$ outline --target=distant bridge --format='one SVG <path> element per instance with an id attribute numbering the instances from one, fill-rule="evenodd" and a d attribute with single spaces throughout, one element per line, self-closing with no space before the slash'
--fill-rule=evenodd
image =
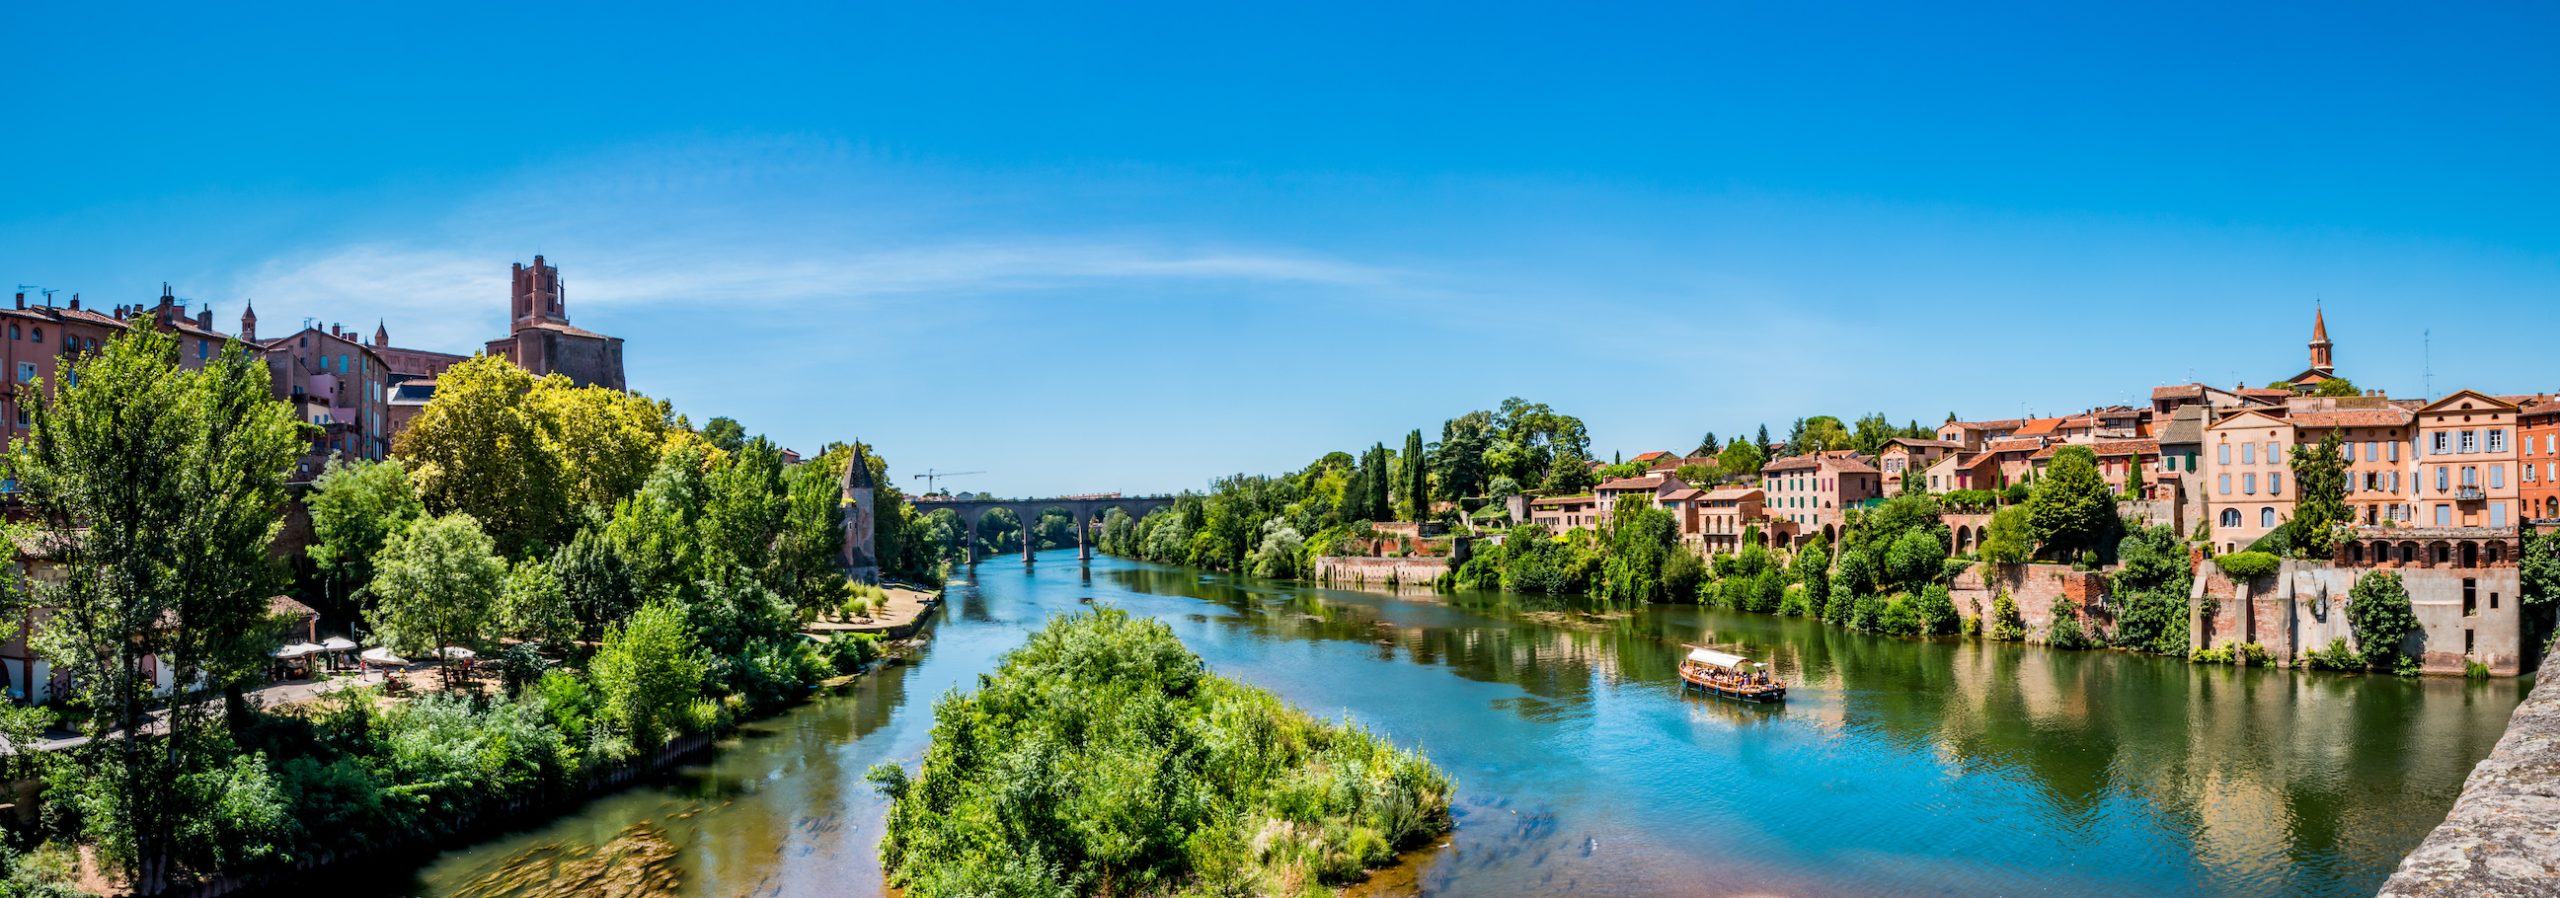
<path id="1" fill-rule="evenodd" d="M 1066 511 L 1074 517 L 1079 561 L 1092 558 L 1089 532 L 1107 511 L 1117 507 L 1133 518 L 1141 518 L 1150 511 L 1171 506 L 1176 498 L 1170 495 L 1144 496 L 1124 496 L 1117 494 L 1089 494 L 1046 498 L 1018 499 L 978 498 L 960 499 L 947 496 L 923 496 L 910 498 L 909 502 L 918 512 L 927 514 L 944 509 L 954 510 L 963 521 L 968 564 L 975 564 L 978 526 L 985 514 L 999 508 L 1011 510 L 1024 530 L 1022 556 L 1025 563 L 1032 562 L 1035 542 L 1033 529 L 1042 514 L 1053 509 Z"/>

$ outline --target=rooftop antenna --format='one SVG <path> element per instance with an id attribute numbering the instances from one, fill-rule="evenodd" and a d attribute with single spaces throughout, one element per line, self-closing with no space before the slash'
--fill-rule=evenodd
<path id="1" fill-rule="evenodd" d="M 2422 362 L 2423 392 L 2426 397 L 2432 400 L 2434 396 L 2432 386 L 2431 347 L 2431 329 L 2422 330 Z"/>
<path id="2" fill-rule="evenodd" d="M 37 285 L 20 284 L 16 286 L 16 290 L 23 291 L 34 290 L 40 292 L 44 298 L 46 306 L 50 307 L 54 305 L 53 297 L 59 291 L 55 288 L 48 288 Z"/>

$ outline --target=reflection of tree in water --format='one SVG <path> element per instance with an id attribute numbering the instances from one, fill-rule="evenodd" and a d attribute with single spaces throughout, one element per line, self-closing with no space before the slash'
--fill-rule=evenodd
<path id="1" fill-rule="evenodd" d="M 2045 813 L 2021 828 L 2077 844 L 2121 836 L 2123 800 L 2139 801 L 2142 815 L 2189 848 L 2210 887 L 2249 886 L 2280 893 L 2367 893 L 2435 820 L 2425 809 L 2448 806 L 2473 760 L 2486 754 L 2524 687 L 2195 667 L 2177 659 L 2108 652 L 2071 652 L 1976 640 L 1907 640 L 1855 634 L 1812 621 L 1675 606 L 1613 609 L 1570 599 L 1490 593 L 1445 594 L 1427 600 L 1446 609 L 1421 624 L 1380 624 L 1415 614 L 1383 612 L 1370 597 L 1142 567 L 1110 574 L 1135 592 L 1198 597 L 1240 612 L 1224 623 L 1278 638 L 1391 644 L 1385 650 L 1473 681 L 1512 684 L 1528 694 L 1495 706 L 1529 721 L 1557 721 L 1592 700 L 1595 685 L 1656 684 L 1673 691 L 1683 642 L 1726 647 L 1767 662 L 1792 684 L 1818 691 L 1841 732 L 1943 760 L 1958 772 L 2021 785 Z M 1748 724 L 1825 718 L 1783 714 L 1732 717 Z M 1692 703 L 1687 713 L 1729 719 L 1719 708 Z"/>

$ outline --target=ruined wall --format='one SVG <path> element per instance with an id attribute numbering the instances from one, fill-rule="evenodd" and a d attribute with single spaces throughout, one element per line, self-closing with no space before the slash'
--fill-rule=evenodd
<path id="1" fill-rule="evenodd" d="M 2080 606 L 2084 623 L 2096 634 L 2111 633 L 2113 628 L 2112 608 L 2108 605 L 2106 580 L 2102 574 L 2075 570 L 2068 565 L 2048 564 L 2004 565 L 1978 564 L 1953 579 L 1950 596 L 1960 613 L 1982 616 L 1987 622 L 1997 596 L 2004 589 L 2009 592 L 2029 630 L 2029 639 L 2041 639 L 2052 623 L 2055 604 L 2066 601 Z"/>
<path id="2" fill-rule="evenodd" d="M 1316 559 L 1316 577 L 1321 582 L 1342 585 L 1386 585 L 1390 583 L 1409 586 L 1428 585 L 1450 571 L 1449 559 L 1445 557 L 1364 557 L 1323 556 Z"/>
<path id="3" fill-rule="evenodd" d="M 2256 642 L 2280 665 L 2292 665 L 2300 653 L 2324 648 L 2340 637 L 2361 652 L 2345 612 L 2355 583 L 2378 568 L 2288 560 L 2277 573 L 2250 583 L 2236 583 L 2210 561 L 2200 568 L 2192 595 L 2191 647 L 2199 648 Z M 2404 648 L 2419 657 L 2423 673 L 2460 674 L 2473 659 L 2487 665 L 2494 676 L 2515 676 L 2525 670 L 2517 568 L 2508 566 L 2467 568 L 2398 568 L 2421 628 Z M 2472 599 L 2466 609 L 2466 584 Z"/>

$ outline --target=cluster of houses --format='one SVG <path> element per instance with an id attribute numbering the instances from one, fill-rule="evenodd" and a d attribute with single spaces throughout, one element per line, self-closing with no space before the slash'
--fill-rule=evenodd
<path id="1" fill-rule="evenodd" d="M 1687 483 L 1677 472 L 1691 465 L 1716 469 L 1716 459 L 1653 451 L 1636 457 L 1646 472 L 1599 483 L 1589 494 L 1516 500 L 1508 514 L 1552 529 L 1597 528 L 1621 502 L 1636 501 L 1673 512 L 1684 541 L 1699 553 L 1737 552 L 1749 534 L 1780 550 L 1819 535 L 1835 543 L 1848 513 L 1909 491 L 2000 496 L 2039 478 L 2062 447 L 2085 446 L 2095 455 L 2101 475 L 2123 496 L 2122 511 L 2147 525 L 2165 524 L 2221 554 L 2245 550 L 2292 518 L 2299 491 L 2290 481 L 2293 452 L 2338 436 L 2346 473 L 2345 498 L 2353 521 L 2333 563 L 2347 568 L 2478 569 L 2483 576 L 2448 579 L 2442 595 L 2418 595 L 2416 600 L 2514 616 L 2518 538 L 2526 527 L 2560 525 L 2560 398 L 2550 394 L 2495 395 L 2467 389 L 2427 400 L 2321 386 L 2337 378 L 2324 316 L 2315 310 L 2307 368 L 2279 386 L 2222 388 L 2194 382 L 2154 388 L 2149 407 L 2107 406 L 2059 417 L 1946 422 L 1931 439 L 1893 439 L 1879 452 L 1779 453 L 1753 477 L 1718 477 L 1712 483 Z M 1951 508 L 1947 518 L 1958 554 L 1978 549 L 1991 507 Z"/>
<path id="2" fill-rule="evenodd" d="M 393 346 L 383 324 L 367 340 L 354 328 L 312 321 L 279 335 L 260 335 L 255 308 L 243 308 L 236 334 L 218 330 L 210 305 L 193 311 L 165 284 L 156 302 L 86 307 L 76 293 L 59 305 L 49 292 L 33 301 L 22 291 L 0 317 L 0 441 L 13 442 L 29 433 L 30 405 L 75 376 L 74 362 L 133 326 L 154 327 L 177 338 L 180 365 L 194 369 L 235 345 L 254 355 L 268 366 L 275 397 L 292 405 L 308 440 L 289 478 L 303 483 L 317 476 L 331 456 L 379 460 L 389 455 L 394 438 L 433 396 L 437 376 L 470 355 Z M 622 340 L 570 325 L 559 270 L 537 254 L 531 265 L 513 264 L 508 333 L 476 348 L 484 353 L 509 359 L 536 375 L 559 374 L 578 384 L 624 389 Z M 14 700 L 42 704 L 68 685 L 29 645 L 44 612 L 30 607 L 0 637 L 0 686 Z M 21 577 L 40 580 L 60 576 L 49 551 L 35 541 L 20 538 L 15 547 L 16 570 Z M 287 597 L 276 597 L 272 611 L 306 642 L 317 637 L 315 611 Z M 300 519 L 288 519 L 287 543 L 303 535 Z"/>

